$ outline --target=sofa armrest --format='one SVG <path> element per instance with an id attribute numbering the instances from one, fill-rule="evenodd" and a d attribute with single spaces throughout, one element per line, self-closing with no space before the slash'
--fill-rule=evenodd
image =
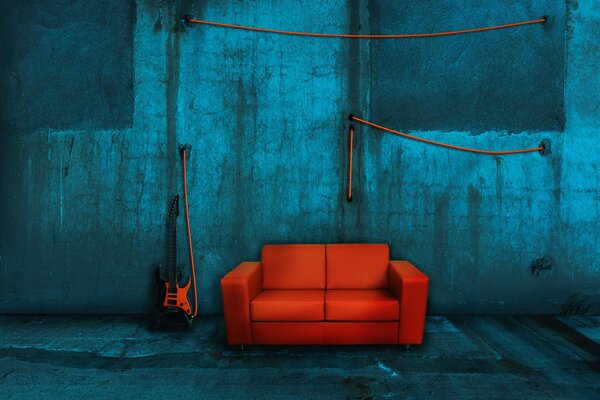
<path id="1" fill-rule="evenodd" d="M 422 344 L 427 302 L 429 278 L 408 261 L 390 261 L 389 274 L 389 284 L 390 290 L 398 300 L 400 304 L 400 314 L 398 344 Z"/>
<path id="2" fill-rule="evenodd" d="M 237 345 L 252 344 L 250 309 L 250 302 L 262 291 L 261 276 L 261 266 L 260 262 L 243 262 L 221 279 L 221 284 L 228 345 Z"/>

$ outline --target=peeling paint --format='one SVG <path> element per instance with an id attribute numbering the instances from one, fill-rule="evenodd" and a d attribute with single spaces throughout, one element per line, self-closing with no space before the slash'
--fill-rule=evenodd
<path id="1" fill-rule="evenodd" d="M 532 260 L 530 264 L 529 269 L 532 275 L 537 276 L 547 271 L 551 270 L 553 266 L 551 258 L 546 256 Z"/>

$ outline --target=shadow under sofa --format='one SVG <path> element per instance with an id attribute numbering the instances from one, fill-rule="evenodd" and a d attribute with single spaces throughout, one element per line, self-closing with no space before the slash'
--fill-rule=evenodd
<path id="1" fill-rule="evenodd" d="M 272 345 L 295 344 L 317 345 L 328 344 L 422 344 L 429 278 L 408 261 L 390 261 L 388 244 L 285 244 L 287 245 L 264 245 L 260 262 L 243 262 L 222 278 L 221 283 L 228 345 L 268 344 Z"/>

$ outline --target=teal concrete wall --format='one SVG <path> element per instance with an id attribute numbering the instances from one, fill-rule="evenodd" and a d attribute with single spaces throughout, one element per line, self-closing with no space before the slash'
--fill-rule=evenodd
<path id="1" fill-rule="evenodd" d="M 102 41 L 104 57 L 90 57 L 72 69 L 80 72 L 66 88 L 55 83 L 65 72 L 50 55 L 67 42 L 71 47 L 63 56 L 72 66 L 80 53 L 94 48 L 92 24 L 77 24 L 77 15 L 70 15 L 68 24 L 52 26 L 62 13 L 39 6 L 28 29 L 19 18 L 2 18 L 2 37 L 13 37 L 15 30 L 35 43 L 3 47 L 3 96 L 10 99 L 0 107 L 1 148 L 0 275 L 0 312 L 57 313 L 77 312 L 132 313 L 151 311 L 154 267 L 167 260 L 166 213 L 171 196 L 182 191 L 178 143 L 193 145 L 189 167 L 190 207 L 201 313 L 221 313 L 219 279 L 240 261 L 257 259 L 264 243 L 387 241 L 393 257 L 411 260 L 431 277 L 429 312 L 434 313 L 524 312 L 529 313 L 593 310 L 598 298 L 600 216 L 598 139 L 600 83 L 600 5 L 591 0 L 568 3 L 541 1 L 494 3 L 499 13 L 480 13 L 449 9 L 460 14 L 424 25 L 427 29 L 441 30 L 513 21 L 505 8 L 513 8 L 520 18 L 536 19 L 543 4 L 555 25 L 526 27 L 504 36 L 499 32 L 479 33 L 476 40 L 489 41 L 498 49 L 527 45 L 535 59 L 537 44 L 543 42 L 556 52 L 548 62 L 504 61 L 480 76 L 484 89 L 497 73 L 514 86 L 505 93 L 528 95 L 521 79 L 550 83 L 540 103 L 527 112 L 512 115 L 509 104 L 499 116 L 490 112 L 490 104 L 457 97 L 475 112 L 444 127 L 439 120 L 432 124 L 389 116 L 388 124 L 426 137 L 472 147 L 502 149 L 536 146 L 544 137 L 552 140 L 552 155 L 480 156 L 432 147 L 360 127 L 356 131 L 354 203 L 345 202 L 348 114 L 375 117 L 381 104 L 402 113 L 398 98 L 379 97 L 374 80 L 381 73 L 394 82 L 394 69 L 381 69 L 372 57 L 391 56 L 395 49 L 364 41 L 286 37 L 197 26 L 186 28 L 178 22 L 186 12 L 202 19 L 305 31 L 372 32 L 381 22 L 366 1 L 301 1 L 293 7 L 275 2 L 182 1 L 160 2 L 140 0 L 132 8 L 101 1 L 94 24 L 110 33 Z M 466 37 L 436 38 L 438 48 L 454 54 Z M 66 108 L 58 94 L 81 90 L 81 103 Z M 552 268 L 531 274 L 531 261 L 545 256 Z M 28 49 L 44 48 L 48 74 Z M 183 221 L 180 217 L 180 260 L 187 263 Z M 19 123 L 29 103 L 35 112 L 31 123 Z M 40 83 L 38 91 L 21 89 L 35 75 Z M 441 96 L 454 92 L 452 85 L 439 87 Z M 537 29 L 534 42 L 518 41 Z M 474 120 L 479 106 L 489 117 Z M 469 64 L 468 75 L 480 71 Z M 404 71 L 397 80 L 411 80 Z M 406 31 L 400 23 L 393 31 Z M 509 54 L 526 54 L 521 48 Z"/>

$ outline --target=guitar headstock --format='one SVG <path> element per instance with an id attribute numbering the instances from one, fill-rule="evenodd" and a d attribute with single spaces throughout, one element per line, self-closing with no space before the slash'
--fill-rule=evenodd
<path id="1" fill-rule="evenodd" d="M 179 216 L 179 204 L 178 206 L 179 199 L 179 195 L 175 195 L 172 202 L 169 213 L 169 218 Z"/>

